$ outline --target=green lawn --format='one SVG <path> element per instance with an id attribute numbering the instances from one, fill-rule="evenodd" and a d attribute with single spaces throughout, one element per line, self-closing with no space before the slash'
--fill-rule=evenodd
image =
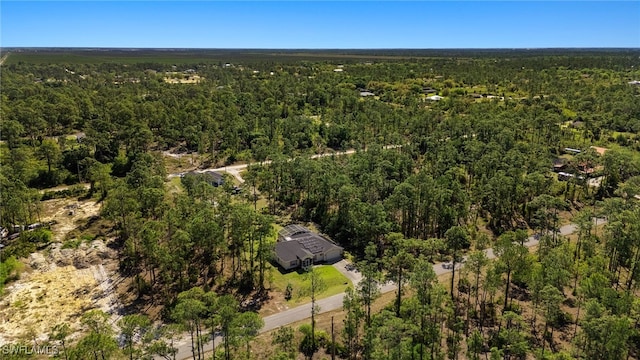
<path id="1" fill-rule="evenodd" d="M 277 268 L 273 268 L 272 271 L 273 276 L 272 289 L 284 293 L 288 284 L 291 283 L 293 291 L 291 300 L 287 301 L 290 306 L 302 304 L 310 301 L 310 297 L 308 291 L 310 281 L 307 274 L 300 272 L 293 271 L 284 274 Z M 343 275 L 331 265 L 315 265 L 314 267 L 324 281 L 325 287 L 324 291 L 317 295 L 317 299 L 328 297 L 345 291 L 347 287 L 352 286 L 351 281 Z"/>

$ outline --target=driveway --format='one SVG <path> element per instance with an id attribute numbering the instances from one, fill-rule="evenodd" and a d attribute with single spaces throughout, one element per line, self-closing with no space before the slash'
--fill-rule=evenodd
<path id="1" fill-rule="evenodd" d="M 309 303 L 277 313 L 263 318 L 265 324 L 260 333 L 266 332 L 311 317 L 311 304 Z M 343 304 L 344 292 L 336 295 L 316 301 L 320 309 L 319 314 L 342 308 Z M 351 280 L 355 288 L 362 278 L 361 274 L 353 270 L 348 270 L 347 267 L 350 263 L 345 260 L 333 264 L 339 271 Z M 188 359 L 192 357 L 191 350 L 191 345 L 186 337 L 179 342 L 176 359 Z M 577 229 L 576 224 L 568 224 L 563 226 L 559 230 L 559 234 L 565 236 L 574 233 Z M 393 291 L 398 287 L 392 282 L 388 282 L 380 285 L 380 293 L 385 293 Z M 439 275 L 451 272 L 453 270 L 443 268 L 442 263 L 438 263 L 434 265 L 434 271 Z M 531 235 L 524 244 L 527 248 L 537 245 L 540 241 L 535 237 Z M 487 249 L 485 252 L 489 259 L 495 259 L 496 257 L 492 249 Z M 606 223 L 606 219 L 600 218 L 594 218 L 594 224 L 599 225 Z M 205 345 L 205 349 L 211 349 L 211 340 Z M 216 345 L 220 343 L 220 338 L 216 337 Z M 462 268 L 465 264 L 460 264 L 456 269 Z M 159 356 L 154 358 L 161 359 Z"/>
<path id="2" fill-rule="evenodd" d="M 357 288 L 358 284 L 362 279 L 362 274 L 357 270 L 353 264 L 345 259 L 333 264 L 333 266 L 342 274 L 350 280 L 352 284 L 354 289 Z"/>

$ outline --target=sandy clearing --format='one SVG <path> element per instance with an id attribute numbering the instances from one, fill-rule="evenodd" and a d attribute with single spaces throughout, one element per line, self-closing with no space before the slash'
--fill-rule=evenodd
<path id="1" fill-rule="evenodd" d="M 90 269 L 79 270 L 72 266 L 57 267 L 45 272 L 31 272 L 6 288 L 6 295 L 0 302 L 0 345 L 13 341 L 26 338 L 33 334 L 40 339 L 45 339 L 52 327 L 59 323 L 68 322 L 74 330 L 79 330 L 79 319 L 82 313 L 93 307 L 91 298 L 95 295 L 96 281 Z"/>
<path id="2" fill-rule="evenodd" d="M 39 339 L 46 339 L 52 327 L 63 322 L 68 323 L 73 331 L 80 330 L 80 318 L 83 313 L 91 309 L 100 309 L 111 315 L 110 323 L 115 324 L 119 318 L 120 305 L 115 294 L 115 287 L 121 279 L 117 273 L 117 253 L 105 245 L 104 241 L 100 240 L 81 244 L 78 249 L 63 249 L 62 244 L 68 233 L 93 216 L 98 215 L 101 205 L 93 200 L 54 199 L 42 202 L 42 221 L 55 220 L 57 223 L 51 227 L 54 243 L 45 250 L 31 254 L 26 260 L 27 270 L 21 274 L 20 279 L 5 288 L 4 296 L 0 300 L 0 346 L 21 339 L 32 339 L 34 335 Z"/>
<path id="3" fill-rule="evenodd" d="M 170 77 L 165 77 L 164 80 L 166 83 L 175 84 L 196 84 L 205 79 L 197 75 L 192 75 L 190 76 L 185 76 L 180 78 Z"/>
<path id="4" fill-rule="evenodd" d="M 63 242 L 68 233 L 78 227 L 78 223 L 91 217 L 99 214 L 101 204 L 97 203 L 92 199 L 79 201 L 68 199 L 51 199 L 43 202 L 43 216 L 42 220 L 46 222 L 54 219 L 57 223 L 51 226 L 54 242 Z"/>
<path id="5" fill-rule="evenodd" d="M 5 295 L 0 301 L 0 346 L 21 339 L 31 340 L 35 334 L 37 339 L 46 340 L 52 327 L 60 323 L 68 323 L 74 332 L 81 329 L 80 318 L 85 312 L 92 309 L 99 309 L 111 315 L 110 322 L 117 332 L 115 325 L 120 318 L 121 305 L 114 290 L 121 279 L 111 265 L 106 267 L 102 264 L 92 265 L 83 269 L 79 269 L 72 265 L 57 266 L 52 254 L 46 258 L 39 252 L 29 256 L 31 270 L 23 273 L 20 279 L 5 288 Z M 84 251 L 100 251 L 102 246 L 99 241 L 82 249 L 73 252 L 75 257 L 82 257 Z"/>

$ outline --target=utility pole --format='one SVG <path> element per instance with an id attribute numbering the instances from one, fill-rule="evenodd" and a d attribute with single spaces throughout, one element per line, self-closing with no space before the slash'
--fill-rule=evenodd
<path id="1" fill-rule="evenodd" d="M 334 316 L 332 316 L 331 319 L 331 334 L 332 340 L 331 355 L 331 359 L 334 360 L 335 360 L 335 350 L 336 346 L 335 342 L 334 323 Z"/>

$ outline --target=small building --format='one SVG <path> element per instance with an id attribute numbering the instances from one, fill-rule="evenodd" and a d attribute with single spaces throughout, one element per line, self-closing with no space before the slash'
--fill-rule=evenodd
<path id="1" fill-rule="evenodd" d="M 220 186 L 224 184 L 224 179 L 222 174 L 217 172 L 211 171 L 207 171 L 202 173 L 202 175 L 207 182 L 215 187 Z"/>
<path id="2" fill-rule="evenodd" d="M 222 174 L 217 172 L 212 171 L 198 172 L 192 172 L 185 173 L 181 173 L 180 176 L 181 178 L 186 177 L 192 177 L 198 181 L 204 181 L 213 186 L 216 187 L 220 186 L 224 184 L 224 178 Z"/>
<path id="3" fill-rule="evenodd" d="M 375 96 L 375 94 L 369 91 L 361 91 L 360 94 L 361 97 Z"/>
<path id="4" fill-rule="evenodd" d="M 579 180 L 585 180 L 584 176 L 580 175 L 576 177 L 574 174 L 563 172 L 559 172 L 558 175 L 558 180 L 561 181 L 567 181 L 573 178 L 577 178 Z"/>
<path id="5" fill-rule="evenodd" d="M 576 176 L 573 176 L 575 175 L 569 173 L 563 172 L 559 172 L 558 175 L 558 180 L 561 181 L 566 181 Z"/>
<path id="6" fill-rule="evenodd" d="M 564 152 L 570 154 L 577 154 L 581 153 L 581 150 L 567 147 L 563 149 Z"/>
<path id="7" fill-rule="evenodd" d="M 553 160 L 553 171 L 556 172 L 560 172 L 562 171 L 566 168 L 567 164 L 567 160 L 563 158 L 557 158 Z"/>
<path id="8" fill-rule="evenodd" d="M 275 246 L 274 253 L 274 259 L 283 269 L 288 270 L 299 268 L 305 269 L 318 262 L 336 262 L 342 258 L 343 248 L 302 226 L 295 224 L 291 224 L 282 229 L 279 233 L 278 240 Z"/>

